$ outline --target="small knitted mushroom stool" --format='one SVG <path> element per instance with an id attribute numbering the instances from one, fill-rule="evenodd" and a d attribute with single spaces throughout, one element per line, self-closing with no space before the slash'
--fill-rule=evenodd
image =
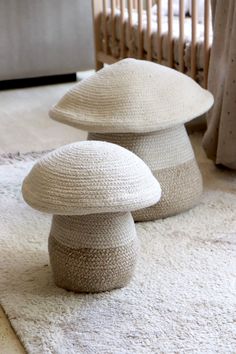
<path id="1" fill-rule="evenodd" d="M 117 145 L 103 142 L 87 141 L 64 146 L 45 156 L 34 166 L 24 181 L 22 189 L 24 200 L 34 208 L 41 211 L 53 214 L 52 224 L 49 239 L 49 254 L 54 278 L 57 285 L 63 288 L 79 292 L 99 292 L 125 286 L 131 278 L 135 267 L 137 251 L 137 238 L 133 219 L 130 212 L 156 203 L 160 198 L 160 188 L 159 184 L 143 161 L 131 152 Z"/>
<path id="2" fill-rule="evenodd" d="M 162 190 L 161 202 L 145 210 L 139 210 L 133 213 L 135 221 L 153 220 L 166 217 L 187 210 L 197 204 L 202 191 L 202 178 L 193 151 L 191 144 L 185 129 L 184 123 L 201 115 L 209 109 L 213 103 L 213 98 L 210 92 L 203 89 L 188 76 L 167 67 L 150 62 L 132 59 L 125 59 L 106 67 L 87 79 L 76 85 L 51 109 L 50 116 L 54 119 L 81 129 L 88 130 L 89 134 L 88 139 L 106 141 L 118 144 L 128 149 L 136 154 L 147 163 L 160 183 Z"/>

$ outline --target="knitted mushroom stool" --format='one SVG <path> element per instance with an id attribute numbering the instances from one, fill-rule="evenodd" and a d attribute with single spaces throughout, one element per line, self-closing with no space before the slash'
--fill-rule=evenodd
<path id="1" fill-rule="evenodd" d="M 132 59 L 126 59 L 106 67 L 87 79 L 74 86 L 59 102 L 50 112 L 50 116 L 54 119 L 81 129 L 88 130 L 89 134 L 88 139 L 112 142 L 120 145 L 130 150 L 139 156 L 149 166 L 160 183 L 162 190 L 161 202 L 145 210 L 139 210 L 133 213 L 134 219 L 138 221 L 157 219 L 167 217 L 189 209 L 197 203 L 202 192 L 202 178 L 185 128 L 184 123 L 201 115 L 209 109 L 213 103 L 213 97 L 210 92 L 201 88 L 197 83 L 187 76 L 175 70 L 151 62 Z"/>
<path id="2" fill-rule="evenodd" d="M 130 211 L 149 206 L 159 201 L 161 192 L 159 184 L 143 161 L 131 152 L 117 145 L 105 142 L 85 141 L 64 146 L 45 156 L 34 166 L 29 174 L 24 180 L 22 190 L 25 201 L 34 208 L 41 211 L 53 214 L 52 224 L 49 239 L 49 254 L 55 283 L 60 287 L 78 292 L 99 292 L 125 286 L 131 278 L 135 267 L 137 248 L 137 241 L 134 223 Z"/>

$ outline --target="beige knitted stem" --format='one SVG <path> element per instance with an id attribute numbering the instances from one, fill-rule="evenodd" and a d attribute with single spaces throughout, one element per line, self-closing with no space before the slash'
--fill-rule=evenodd
<path id="1" fill-rule="evenodd" d="M 130 150 L 140 157 L 151 169 L 161 186 L 162 192 L 161 199 L 159 203 L 151 207 L 135 211 L 133 214 L 135 221 L 144 221 L 153 220 L 170 216 L 189 209 L 196 205 L 202 192 L 202 178 L 197 164 L 195 158 L 190 141 L 185 129 L 184 124 L 176 127 L 152 133 L 138 134 L 111 134 L 89 133 L 88 140 L 102 140 L 118 144 Z"/>
<path id="2" fill-rule="evenodd" d="M 152 172 L 160 183 L 162 190 L 162 196 L 160 202 L 148 208 L 138 210 L 133 212 L 134 221 L 149 221 L 174 215 L 188 210 L 196 205 L 199 201 L 202 191 L 202 178 L 197 164 L 195 159 L 192 160 L 174 167 L 173 167 Z"/>
<path id="3" fill-rule="evenodd" d="M 55 283 L 60 287 L 77 292 L 99 292 L 123 287 L 128 284 L 133 274 L 136 262 L 137 248 L 137 238 L 133 219 L 130 213 L 108 213 L 106 214 L 95 214 L 79 216 L 53 216 L 52 225 L 49 238 L 49 255 Z"/>

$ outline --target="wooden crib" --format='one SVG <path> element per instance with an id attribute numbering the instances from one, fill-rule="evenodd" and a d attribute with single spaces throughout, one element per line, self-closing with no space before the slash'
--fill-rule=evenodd
<path id="1" fill-rule="evenodd" d="M 96 60 L 96 69 L 98 70 L 102 68 L 104 64 L 111 64 L 123 58 L 130 57 L 157 62 L 157 63 L 171 67 L 190 76 L 204 87 L 207 87 L 208 70 L 212 37 L 210 0 L 158 0 L 154 1 L 150 0 L 93 0 L 93 14 Z"/>

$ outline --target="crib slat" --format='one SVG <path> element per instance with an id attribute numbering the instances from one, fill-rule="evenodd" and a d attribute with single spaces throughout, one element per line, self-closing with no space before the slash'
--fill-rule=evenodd
<path id="1" fill-rule="evenodd" d="M 120 0 L 120 57 L 123 58 L 125 57 L 125 20 L 124 22 L 125 16 L 125 0 Z"/>
<path id="2" fill-rule="evenodd" d="M 210 48 L 209 44 L 210 30 L 210 0 L 205 0 L 204 9 L 204 87 L 207 88 L 208 76 L 209 61 L 210 55 Z"/>
<path id="3" fill-rule="evenodd" d="M 93 16 L 94 37 L 95 57 L 96 70 L 100 70 L 103 66 L 103 61 L 99 60 L 99 58 L 98 57 L 102 50 L 102 42 L 100 37 L 101 29 L 101 22 L 103 14 L 102 3 L 101 1 L 93 0 L 92 4 Z"/>
<path id="4" fill-rule="evenodd" d="M 162 0 L 157 0 L 157 57 L 158 63 L 161 63 L 162 59 Z"/>
<path id="5" fill-rule="evenodd" d="M 143 55 L 143 0 L 138 0 L 138 58 L 141 59 L 142 59 Z"/>
<path id="6" fill-rule="evenodd" d="M 173 30 L 173 0 L 168 0 L 168 65 L 171 67 L 173 67 Z"/>
<path id="7" fill-rule="evenodd" d="M 103 0 L 103 23 L 104 39 L 104 53 L 107 54 L 108 52 L 108 41 L 107 24 L 107 0 Z"/>
<path id="8" fill-rule="evenodd" d="M 192 31 L 191 50 L 191 76 L 195 81 L 196 77 L 196 58 L 197 40 L 197 24 L 198 20 L 197 7 L 197 0 L 192 0 L 192 28 L 191 33 Z"/>
<path id="9" fill-rule="evenodd" d="M 115 6 L 116 8 L 115 0 L 111 0 L 111 30 L 112 44 L 112 48 L 116 47 L 115 46 Z"/>
<path id="10" fill-rule="evenodd" d="M 137 9 L 137 0 L 133 0 L 133 8 L 136 9 Z"/>
<path id="11" fill-rule="evenodd" d="M 184 32 L 185 14 L 185 9 L 184 0 L 179 0 L 179 44 L 178 52 L 179 58 L 179 71 L 184 72 Z"/>
<path id="12" fill-rule="evenodd" d="M 147 33 L 146 31 L 147 39 L 147 60 L 151 61 L 152 57 L 152 40 L 151 42 L 152 31 L 151 24 L 152 26 L 151 12 L 152 4 L 152 0 L 146 0 L 146 5 L 147 23 Z"/>
<path id="13" fill-rule="evenodd" d="M 128 0 L 128 31 L 129 39 L 129 43 L 131 43 L 132 38 L 132 34 L 133 18 L 133 13 L 132 15 L 133 9 L 133 0 Z M 130 45 L 129 48 L 130 48 L 129 51 L 129 55 L 131 58 L 133 53 L 132 49 L 132 45 Z"/>

